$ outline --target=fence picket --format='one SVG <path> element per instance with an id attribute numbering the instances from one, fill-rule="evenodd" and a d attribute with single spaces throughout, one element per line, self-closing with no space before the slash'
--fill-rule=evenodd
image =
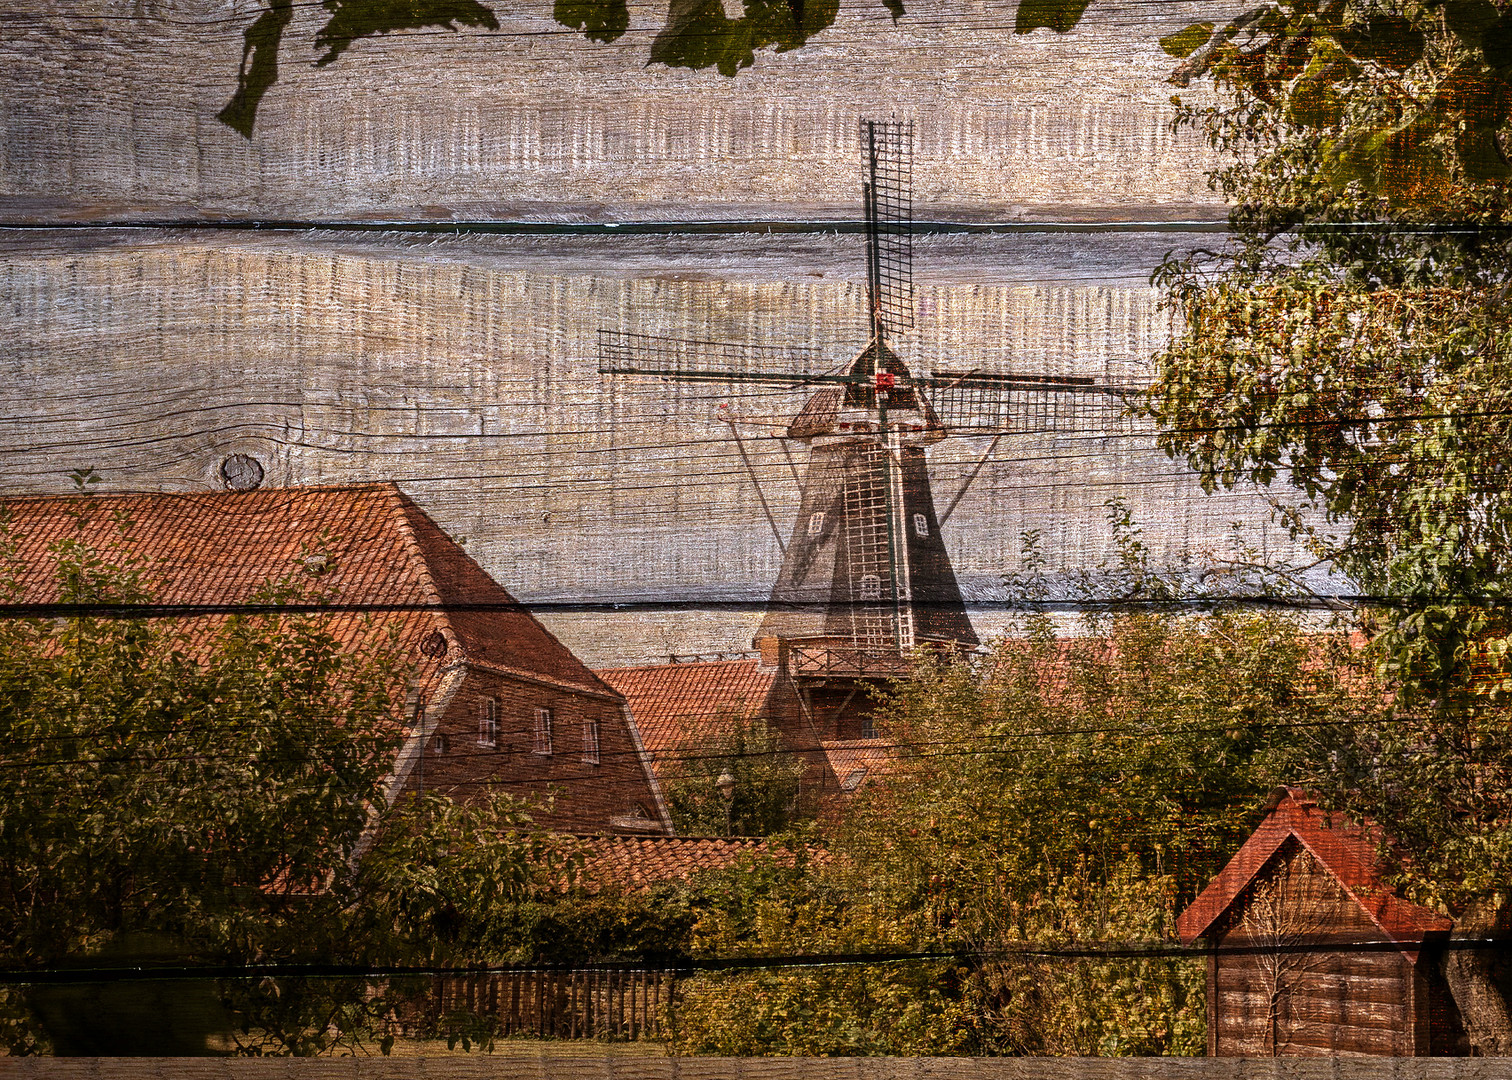
<path id="1" fill-rule="evenodd" d="M 667 1037 L 676 978 L 665 973 L 640 970 L 609 970 L 597 969 L 559 971 L 470 972 L 456 976 L 434 976 L 424 1000 L 411 1015 L 434 1031 L 454 1021 L 448 1019 L 461 1012 L 493 1020 L 497 1031 L 504 1036 L 530 1033 L 543 1038 L 629 1040 Z"/>

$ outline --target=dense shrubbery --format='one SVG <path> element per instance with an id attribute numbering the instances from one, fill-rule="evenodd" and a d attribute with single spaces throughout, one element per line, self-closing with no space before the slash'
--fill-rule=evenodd
<path id="1" fill-rule="evenodd" d="M 533 831 L 524 807 L 503 796 L 466 808 L 432 796 L 387 807 L 383 786 L 405 732 L 403 670 L 382 640 L 358 649 L 336 639 L 319 616 L 235 616 L 215 625 L 84 614 L 72 618 L 0 620 L 0 942 L 0 964 L 13 970 L 308 963 L 347 965 L 450 963 L 511 955 L 519 943 L 498 938 L 495 929 L 571 873 L 573 843 Z M 191 1053 L 215 1046 L 252 1052 L 316 1053 L 383 1037 L 384 1018 L 408 987 L 360 978 L 297 978 L 272 973 L 261 977 L 148 985 L 123 983 L 3 991 L 0 1034 L 11 1053 L 35 1051 Z M 101 553 L 69 539 L 54 546 L 57 593 L 62 603 L 90 606 L 150 602 L 145 573 L 133 557 L 130 521 L 122 521 L 115 549 Z M 12 536 L 0 528 L 0 595 L 12 600 L 21 580 Z M 295 578 L 268 586 L 266 600 L 307 596 L 320 584 Z"/>

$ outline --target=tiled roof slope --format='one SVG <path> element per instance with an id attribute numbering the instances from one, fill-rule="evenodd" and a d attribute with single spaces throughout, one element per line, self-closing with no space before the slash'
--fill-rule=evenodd
<path id="1" fill-rule="evenodd" d="M 747 719 L 760 715 L 776 677 L 775 672 L 760 670 L 756 659 L 725 661 L 674 663 L 650 666 L 597 670 L 597 675 L 626 698 L 648 753 L 658 757 L 675 751 L 683 740 L 686 729 L 708 729 L 735 718 Z"/>
<path id="2" fill-rule="evenodd" d="M 869 781 L 887 772 L 893 760 L 894 747 L 890 744 L 873 739 L 863 740 L 833 740 L 821 742 L 820 746 L 842 792 L 853 792 Z"/>
<path id="3" fill-rule="evenodd" d="M 337 487 L 273 488 L 244 492 L 124 494 L 8 498 L 3 501 L 18 548 L 23 603 L 46 603 L 58 600 L 53 545 L 78 539 L 108 557 L 126 550 L 117 521 L 129 520 L 130 553 L 139 560 L 155 603 L 170 605 L 236 605 L 251 602 L 270 581 L 304 575 L 310 555 L 330 554 L 334 566 L 310 581 L 328 602 L 348 609 L 372 605 L 487 605 L 489 610 L 387 612 L 371 617 L 360 611 L 334 615 L 328 627 L 343 640 L 378 640 L 374 632 L 395 630 L 405 659 L 417 657 L 420 640 L 439 629 L 449 641 L 444 664 L 463 659 L 601 694 L 613 693 L 491 578 L 391 482 Z"/>
<path id="4" fill-rule="evenodd" d="M 645 889 L 657 884 L 685 879 L 698 872 L 732 867 L 742 858 L 784 853 L 786 849 L 773 849 L 766 839 L 742 837 L 639 837 L 583 836 L 587 849 L 582 873 L 591 890 L 612 884 L 631 889 Z M 826 853 L 822 848 L 810 847 L 807 854 L 812 862 L 823 863 Z"/>
<path id="5" fill-rule="evenodd" d="M 1428 936 L 1447 932 L 1452 926 L 1452 919 L 1397 897 L 1381 878 L 1376 842 L 1369 829 L 1348 824 L 1341 815 L 1320 810 L 1315 801 L 1299 789 L 1281 788 L 1272 794 L 1266 817 L 1221 872 L 1178 918 L 1178 931 L 1183 942 L 1188 944 L 1207 933 L 1266 866 L 1283 844 L 1293 837 L 1331 873 L 1343 889 L 1410 959 L 1415 959 L 1416 947 Z"/>

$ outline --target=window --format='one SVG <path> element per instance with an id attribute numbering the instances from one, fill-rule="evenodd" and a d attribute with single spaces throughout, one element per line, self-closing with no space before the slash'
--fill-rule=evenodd
<path id="1" fill-rule="evenodd" d="M 583 762 L 589 764 L 596 765 L 600 764 L 600 734 L 599 721 L 595 718 L 585 718 L 583 722 Z"/>
<path id="2" fill-rule="evenodd" d="M 811 514 L 808 521 L 807 532 L 809 536 L 814 537 L 821 535 L 824 525 L 825 513 L 822 511 Z"/>
<path id="3" fill-rule="evenodd" d="M 851 769 L 841 781 L 841 789 L 846 792 L 852 792 L 858 789 L 865 780 L 867 773 L 866 767 Z"/>
<path id="4" fill-rule="evenodd" d="M 481 703 L 479 726 L 478 745 L 491 748 L 497 746 L 498 732 L 498 700 L 494 698 L 487 698 Z"/>
<path id="5" fill-rule="evenodd" d="M 859 599 L 864 601 L 881 599 L 881 578 L 875 574 L 863 574 L 859 582 Z"/>
<path id="6" fill-rule="evenodd" d="M 914 531 L 918 537 L 923 538 L 930 536 L 929 524 L 926 515 L 922 513 L 914 513 L 913 518 Z"/>
<path id="7" fill-rule="evenodd" d="M 433 738 L 431 743 L 433 756 L 444 756 L 449 753 L 450 747 L 449 739 L 447 735 L 442 733 L 438 733 Z"/>
<path id="8" fill-rule="evenodd" d="M 552 755 L 552 728 L 553 722 L 552 711 L 548 708 L 537 708 L 535 712 L 534 753 L 541 755 Z"/>

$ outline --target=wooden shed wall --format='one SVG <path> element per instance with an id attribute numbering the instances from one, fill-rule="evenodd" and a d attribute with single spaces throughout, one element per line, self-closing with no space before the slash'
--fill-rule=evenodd
<path id="1" fill-rule="evenodd" d="M 1263 917 L 1255 917 L 1254 888 L 1232 908 L 1214 942 L 1220 950 L 1209 959 L 1209 1050 L 1217 1056 L 1365 1055 L 1414 1056 L 1452 1052 L 1453 1040 L 1430 959 L 1415 963 L 1399 949 L 1329 949 L 1329 942 L 1380 942 L 1385 934 L 1326 870 L 1291 848 L 1259 880 L 1261 888 L 1277 879 L 1276 866 L 1289 866 L 1292 873 L 1281 876 L 1285 891 Z M 1442 1030 L 1434 1039 L 1434 1021 Z"/>

